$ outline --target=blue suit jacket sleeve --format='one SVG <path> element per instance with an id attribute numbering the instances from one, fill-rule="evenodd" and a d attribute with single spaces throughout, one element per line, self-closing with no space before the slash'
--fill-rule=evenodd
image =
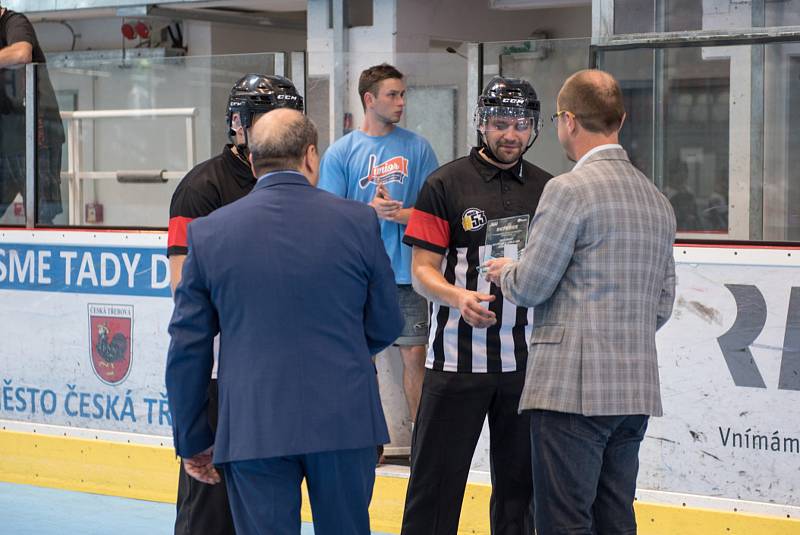
<path id="1" fill-rule="evenodd" d="M 370 354 L 374 355 L 386 348 L 395 341 L 402 331 L 404 323 L 398 301 L 397 290 L 394 273 L 382 242 L 377 216 L 372 211 L 371 218 L 371 240 L 373 247 L 373 261 L 364 313 L 364 330 Z"/>
<path id="2" fill-rule="evenodd" d="M 175 294 L 175 306 L 169 328 L 171 339 L 168 354 L 165 377 L 172 423 L 175 450 L 179 456 L 187 458 L 201 452 L 213 444 L 214 435 L 208 423 L 208 390 L 213 364 L 213 340 L 219 329 L 217 312 L 211 301 L 210 294 L 193 242 L 192 224 L 188 227 L 187 240 L 189 252 L 183 267 L 182 277 Z"/>

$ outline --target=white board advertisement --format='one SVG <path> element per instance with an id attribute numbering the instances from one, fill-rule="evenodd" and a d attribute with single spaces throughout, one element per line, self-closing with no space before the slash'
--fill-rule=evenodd
<path id="1" fill-rule="evenodd" d="M 172 309 L 169 286 L 169 272 L 163 233 L 124 234 L 120 233 L 4 231 L 0 237 L 0 379 L 0 419 L 70 427 L 166 436 L 172 435 L 164 382 L 164 368 L 168 343 L 167 327 Z"/>
<path id="2" fill-rule="evenodd" d="M 105 431 L 104 439 L 137 442 L 156 443 L 171 444 L 171 424 L 164 375 L 169 339 L 167 330 L 173 306 L 169 284 L 166 233 L 28 231 L 7 229 L 0 232 L 0 421 L 50 426 L 33 428 L 40 432 L 60 433 L 67 427 L 72 435 L 83 429 Z M 402 393 L 402 372 L 400 355 L 390 348 L 379 359 L 383 402 L 395 449 L 410 444 L 410 422 Z M 78 432 L 82 436 L 95 436 L 91 433 Z"/>
<path id="3" fill-rule="evenodd" d="M 800 267 L 793 265 L 791 251 L 752 251 L 753 265 L 741 265 L 683 262 L 683 254 L 678 255 L 676 300 L 671 320 L 657 334 L 664 418 L 652 418 L 641 450 L 638 488 L 800 506 L 800 323 Z M 731 256 L 730 248 L 721 254 Z M 749 254 L 745 249 L 736 256 Z M 700 252 L 686 251 L 689 256 Z"/>
<path id="4" fill-rule="evenodd" d="M 786 250 L 676 247 L 677 293 L 672 319 L 657 333 L 664 417 L 652 418 L 640 453 L 639 489 L 796 506 L 800 505 L 800 264 Z M 172 435 L 163 374 L 169 340 L 167 329 L 172 310 L 165 233 L 0 231 L 0 420 L 162 437 Z M 407 415 L 400 392 L 386 405 L 387 418 L 400 430 Z M 475 470 L 489 472 L 488 433 L 485 428 L 472 463 Z"/>

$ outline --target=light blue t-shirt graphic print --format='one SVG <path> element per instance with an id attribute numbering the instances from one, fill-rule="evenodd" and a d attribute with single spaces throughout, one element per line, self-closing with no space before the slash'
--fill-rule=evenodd
<path id="1" fill-rule="evenodd" d="M 404 208 L 411 208 L 415 205 L 418 193 L 429 174 L 438 167 L 437 159 L 429 143 L 421 136 L 396 126 L 391 133 L 385 136 L 374 137 L 357 130 L 341 138 L 327 149 L 321 162 L 319 187 L 338 196 L 367 203 L 372 202 L 378 184 L 384 184 L 392 199 L 402 201 Z M 411 284 L 411 248 L 401 242 L 407 226 L 380 219 L 380 223 L 383 242 L 393 268 L 397 284 Z"/>

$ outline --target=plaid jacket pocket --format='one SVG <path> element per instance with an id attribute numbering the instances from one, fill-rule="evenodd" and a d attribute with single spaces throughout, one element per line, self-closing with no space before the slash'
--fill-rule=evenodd
<path id="1" fill-rule="evenodd" d="M 536 325 L 534 330 L 531 344 L 559 344 L 562 342 L 564 335 L 564 326 L 557 324 L 546 324 L 542 325 Z"/>

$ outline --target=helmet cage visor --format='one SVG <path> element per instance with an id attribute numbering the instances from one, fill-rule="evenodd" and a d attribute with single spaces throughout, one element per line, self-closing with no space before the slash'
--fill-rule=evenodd
<path id="1" fill-rule="evenodd" d="M 476 129 L 482 133 L 495 132 L 515 131 L 519 133 L 529 132 L 528 144 L 538 135 L 542 127 L 538 111 L 529 108 L 496 106 L 483 106 L 476 109 L 474 119 Z"/>

